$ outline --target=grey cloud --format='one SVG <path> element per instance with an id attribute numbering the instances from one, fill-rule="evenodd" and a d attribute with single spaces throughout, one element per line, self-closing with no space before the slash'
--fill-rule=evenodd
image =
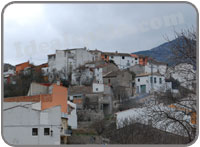
<path id="1" fill-rule="evenodd" d="M 196 27 L 196 13 L 193 7 L 187 4 L 48 4 L 44 4 L 42 13 L 38 20 L 28 20 L 31 22 L 26 25 L 21 25 L 13 17 L 12 21 L 5 19 L 4 24 L 5 24 L 4 35 L 5 40 L 4 45 L 4 62 L 8 62 L 12 64 L 16 64 L 27 60 L 32 59 L 34 63 L 39 64 L 47 61 L 47 54 L 52 53 L 57 49 L 61 49 L 86 46 L 90 49 L 94 49 L 96 48 L 105 51 L 133 52 L 136 51 L 150 49 L 164 42 L 163 34 L 172 37 L 173 29 L 180 30 L 180 29 L 193 26 Z M 183 15 L 184 22 L 173 26 L 166 26 L 162 17 L 179 14 Z M 19 57 L 16 56 L 18 51 L 16 47 L 15 43 L 20 43 L 22 55 Z M 161 25 L 153 24 L 158 26 L 153 27 L 152 22 L 155 18 L 161 22 Z M 30 52 L 35 49 L 35 52 Z"/>

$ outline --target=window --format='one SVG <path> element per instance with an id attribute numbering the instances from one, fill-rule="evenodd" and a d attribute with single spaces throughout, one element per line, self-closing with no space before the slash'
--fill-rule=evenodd
<path id="1" fill-rule="evenodd" d="M 108 83 L 112 82 L 110 81 L 112 80 L 108 79 Z"/>
<path id="2" fill-rule="evenodd" d="M 96 91 L 98 91 L 98 88 L 96 88 Z"/>
<path id="3" fill-rule="evenodd" d="M 135 85 L 135 83 L 132 83 L 132 87 L 136 86 Z"/>
<path id="4" fill-rule="evenodd" d="M 162 78 L 159 78 L 159 83 L 162 84 Z"/>
<path id="5" fill-rule="evenodd" d="M 154 77 L 154 83 L 156 83 L 156 77 Z"/>
<path id="6" fill-rule="evenodd" d="M 134 59 L 137 60 L 137 58 Z"/>
<path id="7" fill-rule="evenodd" d="M 44 135 L 50 135 L 50 128 L 44 128 Z"/>
<path id="8" fill-rule="evenodd" d="M 122 55 L 122 59 L 125 59 L 124 55 L 123 57 Z"/>
<path id="9" fill-rule="evenodd" d="M 103 56 L 106 58 L 107 58 L 107 55 Z"/>
<path id="10" fill-rule="evenodd" d="M 113 59 L 113 56 L 110 57 Z"/>
<path id="11" fill-rule="evenodd" d="M 32 128 L 32 136 L 37 136 L 38 134 L 38 128 Z"/>
<path id="12" fill-rule="evenodd" d="M 150 77 L 150 83 L 153 83 L 153 77 Z"/>
<path id="13" fill-rule="evenodd" d="M 138 77 L 138 82 L 140 82 L 140 79 Z"/>

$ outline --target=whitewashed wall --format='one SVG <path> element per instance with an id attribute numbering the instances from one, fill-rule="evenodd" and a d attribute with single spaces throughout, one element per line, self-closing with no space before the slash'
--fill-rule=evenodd
<path id="1" fill-rule="evenodd" d="M 134 58 L 130 56 L 131 57 L 127 56 L 124 56 L 124 59 L 122 59 L 122 56 L 113 56 L 113 57 L 112 59 L 110 55 L 109 58 L 111 60 L 112 60 L 118 65 L 119 69 L 125 69 L 131 66 L 135 65 L 135 63 Z M 127 64 L 128 63 L 130 64 Z"/>
<path id="2" fill-rule="evenodd" d="M 145 76 L 141 77 L 136 77 L 135 81 L 136 85 L 136 90 L 138 85 L 139 89 L 139 93 L 141 93 L 141 87 L 139 86 L 144 85 L 146 85 L 146 92 L 149 93 L 151 92 L 152 86 L 150 79 L 151 76 Z M 166 86 L 165 77 L 163 76 L 159 76 L 153 75 L 153 80 L 152 78 L 153 82 L 152 80 L 153 84 L 153 90 L 156 91 L 164 91 L 166 90 Z M 160 78 L 162 79 L 162 83 L 160 85 Z M 154 83 L 154 78 L 156 78 L 156 83 Z M 137 80 L 140 79 L 140 82 Z"/>
<path id="3" fill-rule="evenodd" d="M 59 145 L 60 143 L 60 133 L 61 117 L 61 113 L 60 106 L 52 107 L 52 108 L 41 111 L 31 109 L 31 106 L 27 108 L 18 106 L 20 107 L 16 107 L 9 109 L 4 109 L 3 114 L 3 136 L 6 141 L 10 144 L 17 145 Z M 53 135 L 51 136 L 52 135 L 45 136 L 44 133 L 44 128 L 49 128 L 53 131 Z M 38 136 L 32 136 L 32 128 L 38 128 Z M 41 115 L 41 113 L 43 113 L 46 115 Z M 44 120 L 46 121 L 41 121 Z"/>
<path id="4" fill-rule="evenodd" d="M 104 84 L 95 83 L 94 82 L 92 86 L 93 88 L 93 92 L 96 93 L 100 92 L 104 92 Z"/>
<path id="5" fill-rule="evenodd" d="M 74 108 L 73 109 L 71 112 L 71 114 L 68 114 L 67 118 L 68 116 L 68 125 L 72 127 L 72 129 L 77 129 L 77 113 L 76 104 L 72 103 L 73 102 L 68 101 L 68 105 L 69 105 Z"/>
<path id="6" fill-rule="evenodd" d="M 101 68 L 95 68 L 94 73 L 95 78 L 97 83 L 98 83 L 102 84 L 103 82 L 103 74 L 102 76 L 103 69 Z"/>

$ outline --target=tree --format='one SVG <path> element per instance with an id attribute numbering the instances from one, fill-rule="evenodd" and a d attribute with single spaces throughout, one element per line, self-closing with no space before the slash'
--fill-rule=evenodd
<path id="1" fill-rule="evenodd" d="M 26 71 L 20 73 L 14 77 L 14 78 L 16 82 L 16 84 L 4 84 L 4 97 L 20 96 L 24 96 L 27 95 L 30 85 L 33 82 L 44 83 L 49 82 L 44 80 L 46 79 L 44 79 L 42 71 L 36 71 L 34 67 L 30 67 L 32 68 L 26 70 Z"/>
<path id="2" fill-rule="evenodd" d="M 175 32 L 175 38 L 179 41 L 171 45 L 171 49 L 173 56 L 172 54 L 171 60 L 173 60 L 175 64 L 170 68 L 170 72 L 171 71 L 170 75 L 174 80 L 178 80 L 177 84 L 178 88 L 178 93 L 173 93 L 172 91 L 162 92 L 156 94 L 152 104 L 147 106 L 148 110 L 148 115 L 151 119 L 153 123 L 152 125 L 155 126 L 160 125 L 165 130 L 173 130 L 173 133 L 184 136 L 188 138 L 188 143 L 195 139 L 196 133 L 196 114 L 197 110 L 196 99 L 197 99 L 196 94 L 196 31 L 189 29 L 188 30 L 184 30 L 180 32 Z M 175 75 L 176 72 L 176 77 Z"/>

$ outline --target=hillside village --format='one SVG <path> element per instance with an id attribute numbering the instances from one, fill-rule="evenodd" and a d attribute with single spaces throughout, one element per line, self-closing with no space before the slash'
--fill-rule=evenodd
<path id="1" fill-rule="evenodd" d="M 172 101 L 164 103 L 166 94 L 171 94 L 172 97 L 178 96 L 182 98 L 181 92 L 192 91 L 196 84 L 193 80 L 196 76 L 195 74 L 189 74 L 179 70 L 187 68 L 193 73 L 197 73 L 193 66 L 187 63 L 182 63 L 172 67 L 165 63 L 157 61 L 150 57 L 132 53 L 106 52 L 98 50 L 90 50 L 85 47 L 79 48 L 60 50 L 56 50 L 54 54 L 48 54 L 48 62 L 40 65 L 35 65 L 28 61 L 9 68 L 3 73 L 4 79 L 4 93 L 3 114 L 4 138 L 9 142 L 15 144 L 77 144 L 128 143 L 141 143 L 140 133 L 149 135 L 150 140 L 145 143 L 152 143 L 155 138 L 150 138 L 154 135 L 148 134 L 151 132 L 165 143 L 187 143 L 189 138 L 193 138 L 192 136 L 188 137 L 188 134 L 194 134 L 193 132 L 177 131 L 180 126 L 176 122 L 159 120 L 156 118 L 162 118 L 160 113 L 152 114 L 158 110 L 179 116 L 193 128 L 196 128 L 196 111 L 187 107 L 188 103 L 176 103 Z M 133 136 L 138 136 L 132 138 L 126 137 L 131 129 L 135 129 Z M 196 95 L 183 95 L 196 99 Z M 17 136 L 20 131 L 24 136 Z M 21 91 L 20 85 L 25 88 Z M 157 103 L 157 97 L 161 102 Z M 129 125 L 134 122 L 134 126 Z M 153 118 L 152 116 L 158 116 Z"/>

